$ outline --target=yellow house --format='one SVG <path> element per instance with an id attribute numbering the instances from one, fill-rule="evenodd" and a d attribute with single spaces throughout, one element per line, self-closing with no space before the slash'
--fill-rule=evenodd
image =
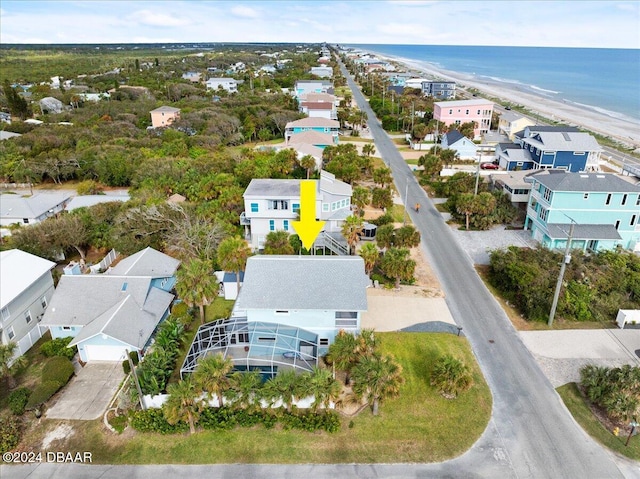
<path id="1" fill-rule="evenodd" d="M 168 126 L 180 118 L 180 109 L 168 106 L 162 106 L 150 112 L 152 124 L 153 128 L 164 127 Z"/>
<path id="2" fill-rule="evenodd" d="M 507 135 L 510 141 L 514 142 L 514 134 L 525 129 L 528 126 L 532 126 L 536 124 L 534 120 L 513 112 L 507 111 L 501 115 L 499 120 L 498 131 Z"/>

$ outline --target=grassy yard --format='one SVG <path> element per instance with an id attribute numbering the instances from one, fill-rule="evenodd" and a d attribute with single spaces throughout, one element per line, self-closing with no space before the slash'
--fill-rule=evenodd
<path id="1" fill-rule="evenodd" d="M 404 222 L 405 218 L 405 209 L 404 205 L 394 204 L 390 210 L 389 211 L 389 212 L 393 218 L 394 223 L 395 222 Z M 407 216 L 407 220 L 409 219 Z"/>
<path id="2" fill-rule="evenodd" d="M 216 297 L 213 303 L 205 307 L 205 314 L 206 322 L 214 321 L 214 320 L 222 318 L 229 318 L 234 302 L 233 300 L 226 300 L 222 297 Z"/>
<path id="3" fill-rule="evenodd" d="M 627 439 L 628 432 L 622 431 L 620 435 L 616 436 L 610 431 L 605 428 L 594 415 L 591 411 L 585 399 L 580 393 L 575 383 L 570 383 L 556 389 L 558 393 L 573 416 L 585 431 L 593 438 L 603 445 L 620 454 L 635 460 L 640 460 L 640 436 L 632 437 L 628 447 L 624 445 Z"/>
<path id="4" fill-rule="evenodd" d="M 467 340 L 450 334 L 416 333 L 378 333 L 382 351 L 393 354 L 402 365 L 405 380 L 400 397 L 382 403 L 379 416 L 373 417 L 368 409 L 353 418 L 343 418 L 341 430 L 335 434 L 286 431 L 279 428 L 266 430 L 260 426 L 252 429 L 237 429 L 230 431 L 201 431 L 192 436 L 187 434 L 168 436 L 136 433 L 128 429 L 121 435 L 108 435 L 99 421 L 74 423 L 75 433 L 68 436 L 64 449 L 93 451 L 94 462 L 115 464 L 132 463 L 364 463 L 432 462 L 445 460 L 462 454 L 476 441 L 488 424 L 492 401 L 490 392 L 479 370 Z M 464 360 L 473 370 L 474 386 L 456 400 L 446 400 L 429 385 L 429 378 L 433 362 L 443 353 L 450 353 Z M 45 420 L 41 426 L 51 430 L 58 422 Z M 34 437 L 42 436 L 34 432 Z"/>

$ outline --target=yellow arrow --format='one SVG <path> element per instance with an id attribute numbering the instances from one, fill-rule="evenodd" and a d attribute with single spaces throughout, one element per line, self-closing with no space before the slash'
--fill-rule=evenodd
<path id="1" fill-rule="evenodd" d="M 300 221 L 293 221 L 292 224 L 296 232 L 299 236 L 303 244 L 306 249 L 311 249 L 312 245 L 325 224 L 325 221 L 316 221 L 316 182 L 312 180 L 302 180 L 300 184 L 300 195 L 301 199 L 300 210 Z"/>

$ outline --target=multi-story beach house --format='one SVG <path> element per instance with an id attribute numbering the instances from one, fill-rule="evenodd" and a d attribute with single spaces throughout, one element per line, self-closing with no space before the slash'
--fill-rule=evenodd
<path id="1" fill-rule="evenodd" d="M 598 171 L 600 156 L 602 149 L 594 137 L 587 133 L 580 132 L 576 128 L 566 127 L 527 126 L 524 130 L 514 133 L 515 143 L 500 143 L 496 149 L 496 156 L 501 167 L 506 170 L 549 169 L 561 169 L 573 172 L 590 171 Z"/>
<path id="2" fill-rule="evenodd" d="M 285 127 L 285 140 L 288 144 L 294 135 L 311 131 L 332 136 L 333 144 L 338 144 L 338 134 L 340 127 L 339 121 L 321 117 L 309 117 L 287 123 Z"/>
<path id="3" fill-rule="evenodd" d="M 180 115 L 181 109 L 169 106 L 162 106 L 155 109 L 150 112 L 151 116 L 152 126 L 153 128 L 157 128 L 166 127 L 170 125 L 174 122 L 180 119 Z"/>
<path id="4" fill-rule="evenodd" d="M 207 90 L 218 90 L 220 87 L 229 93 L 236 93 L 238 90 L 238 81 L 233 78 L 218 77 L 216 78 L 209 78 L 205 83 Z"/>
<path id="5" fill-rule="evenodd" d="M 490 101 L 482 99 L 476 99 L 472 100 L 467 100 L 440 102 L 434 102 L 434 119 L 442 122 L 447 126 L 454 125 L 458 125 L 471 122 L 475 122 L 474 135 L 474 139 L 480 139 L 481 135 L 489 131 L 491 124 L 494 103 Z"/>
<path id="6" fill-rule="evenodd" d="M 333 75 L 333 68 L 327 65 L 320 65 L 322 66 L 317 66 L 311 67 L 310 72 L 313 75 L 319 78 L 331 78 Z"/>
<path id="7" fill-rule="evenodd" d="M 365 273 L 363 259 L 356 256 L 283 256 L 257 255 L 248 259 L 243 284 L 234 307 L 231 318 L 222 322 L 212 322 L 200 327 L 182 366 L 181 375 L 192 373 L 201 357 L 218 353 L 233 361 L 234 369 L 239 371 L 258 370 L 264 378 L 269 378 L 284 370 L 308 371 L 318 364 L 319 358 L 325 354 L 340 330 L 355 334 L 360 331 L 361 314 L 367 310 L 366 287 L 370 282 Z"/>
<path id="8" fill-rule="evenodd" d="M 17 249 L 12 249 L 0 252 L 0 282 L 2 286 L 0 290 L 0 344 L 17 343 L 17 349 L 14 358 L 26 353 L 43 334 L 39 324 L 45 310 L 49 304 L 54 291 L 53 277 L 51 272 L 56 263 Z"/>
<path id="9" fill-rule="evenodd" d="M 512 143 L 515 139 L 515 133 L 524 130 L 527 126 L 531 126 L 535 125 L 535 121 L 512 111 L 507 111 L 500 115 L 498 129 L 499 133 L 506 135 Z"/>
<path id="10" fill-rule="evenodd" d="M 422 82 L 421 87 L 423 94 L 430 97 L 441 100 L 452 100 L 455 98 L 456 88 L 456 84 L 454 81 L 434 80 L 426 80 Z"/>
<path id="11" fill-rule="evenodd" d="M 245 235 L 254 251 L 263 249 L 266 236 L 271 231 L 285 231 L 289 233 L 294 233 L 292 222 L 297 220 L 300 210 L 300 180 L 288 179 L 253 179 L 243 194 L 245 207 L 245 211 L 240 215 L 240 222 L 245 228 Z M 328 243 L 334 240 L 340 245 L 331 245 L 339 249 L 338 253 L 344 253 L 346 249 L 340 232 L 344 221 L 351 213 L 350 209 L 352 190 L 350 185 L 336 179 L 334 175 L 325 171 L 321 171 L 320 179 L 316 181 L 316 202 L 315 215 L 317 219 L 326 221 L 323 230 L 327 235 L 320 234 L 319 240 L 326 239 Z"/>
<path id="12" fill-rule="evenodd" d="M 333 84 L 330 80 L 297 80 L 294 85 L 293 93 L 296 98 L 300 98 L 304 95 L 310 93 L 327 93 L 332 94 L 334 93 Z"/>
<path id="13" fill-rule="evenodd" d="M 533 238 L 550 248 L 565 248 L 572 222 L 574 227 L 571 245 L 576 249 L 595 251 L 620 247 L 640 252 L 640 184 L 632 182 L 628 177 L 599 173 L 573 173 L 560 170 L 550 170 L 529 174 L 524 181 L 531 182 L 531 192 L 527 207 L 527 215 L 524 228 L 530 230 Z"/>
<path id="14" fill-rule="evenodd" d="M 312 118 L 325 118 L 333 120 L 337 120 L 337 109 L 334 101 L 309 101 L 301 100 L 299 110 L 305 114 Z"/>

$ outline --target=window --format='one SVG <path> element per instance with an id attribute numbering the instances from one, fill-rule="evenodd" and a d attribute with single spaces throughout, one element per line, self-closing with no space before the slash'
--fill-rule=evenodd
<path id="1" fill-rule="evenodd" d="M 273 342 L 277 339 L 275 337 L 267 336 L 262 336 L 257 338 L 259 342 Z"/>
<path id="2" fill-rule="evenodd" d="M 249 334 L 247 333 L 238 333 L 238 342 L 243 343 L 248 343 L 249 341 Z"/>
<path id="3" fill-rule="evenodd" d="M 299 213 L 300 209 L 300 204 L 298 203 L 293 203 L 292 206 L 292 211 L 295 213 Z"/>
<path id="4" fill-rule="evenodd" d="M 72 329 L 70 326 L 64 326 L 63 325 L 62 330 L 69 331 Z"/>
<path id="5" fill-rule="evenodd" d="M 271 219 L 270 221 L 269 219 L 269 230 L 271 231 L 275 231 L 275 220 Z"/>
<path id="6" fill-rule="evenodd" d="M 24 316 L 27 324 L 31 323 L 32 319 L 31 313 L 29 309 L 27 312 L 25 312 Z"/>
<path id="7" fill-rule="evenodd" d="M 336 210 L 337 206 L 337 203 L 335 202 L 334 201 L 331 205 L 331 209 L 332 211 Z"/>
<path id="8" fill-rule="evenodd" d="M 605 205 L 609 205 L 611 201 L 612 195 L 610 192 L 607 196 L 605 203 Z"/>
<path id="9" fill-rule="evenodd" d="M 47 305 L 47 300 L 45 296 L 44 295 L 41 299 L 41 305 L 43 309 L 46 309 Z"/>
<path id="10" fill-rule="evenodd" d="M 469 115 L 469 111 L 468 108 L 465 112 L 466 115 Z"/>
<path id="11" fill-rule="evenodd" d="M 548 216 L 548 210 L 542 207 L 541 207 L 538 215 L 539 217 L 542 221 L 546 221 Z"/>
<path id="12" fill-rule="evenodd" d="M 632 215 L 630 222 L 630 226 L 633 226 L 636 220 L 636 215 L 634 215 L 636 214 Z"/>
<path id="13" fill-rule="evenodd" d="M 453 111 L 451 108 L 449 111 L 450 116 L 451 115 Z"/>
<path id="14" fill-rule="evenodd" d="M 329 339 L 327 338 L 320 338 L 319 341 L 319 345 L 322 346 L 328 346 L 329 344 Z"/>
<path id="15" fill-rule="evenodd" d="M 5 320 L 9 319 L 10 315 L 10 313 L 7 306 L 4 309 L 3 307 L 0 313 L 3 320 Z"/>
<path id="16" fill-rule="evenodd" d="M 589 196 L 589 193 L 584 193 L 583 198 L 584 200 L 588 200 Z"/>
<path id="17" fill-rule="evenodd" d="M 28 224 L 29 223 L 29 219 L 27 218 L 23 218 L 23 222 L 24 224 Z"/>
<path id="18" fill-rule="evenodd" d="M 357 312 L 341 311 L 339 311 L 335 313 L 335 318 L 338 319 L 344 319 L 346 318 L 350 319 L 357 318 Z"/>
<path id="19" fill-rule="evenodd" d="M 329 203 L 322 203 L 322 211 L 329 211 Z"/>
<path id="20" fill-rule="evenodd" d="M 477 115 L 480 115 L 481 111 L 481 110 L 478 109 L 477 111 Z"/>
<path id="21" fill-rule="evenodd" d="M 628 194 L 624 194 L 622 198 L 621 204 L 623 207 L 626 203 Z"/>
<path id="22" fill-rule="evenodd" d="M 551 190 L 545 187 L 544 186 L 543 196 L 545 200 L 550 201 L 551 199 Z"/>
<path id="23" fill-rule="evenodd" d="M 272 210 L 288 210 L 288 200 L 269 200 L 269 209 Z"/>
<path id="24" fill-rule="evenodd" d="M 287 310 L 277 310 L 276 309 L 275 314 L 280 315 L 289 315 L 289 311 Z"/>
<path id="25" fill-rule="evenodd" d="M 616 230 L 618 230 L 620 225 L 620 220 L 616 220 L 615 227 Z"/>
<path id="26" fill-rule="evenodd" d="M 285 231 L 289 231 L 289 220 L 283 220 L 283 228 Z"/>
<path id="27" fill-rule="evenodd" d="M 259 207 L 258 203 L 251 203 L 250 208 L 252 213 L 256 213 L 259 212 Z"/>
<path id="28" fill-rule="evenodd" d="M 15 337 L 15 332 L 14 334 L 13 328 L 9 328 L 8 333 L 7 331 L 8 337 L 8 339 L 11 340 Z"/>
<path id="29" fill-rule="evenodd" d="M 640 206 L 640 194 L 639 194 L 637 199 L 636 202 L 636 206 Z"/>
<path id="30" fill-rule="evenodd" d="M 345 328 L 357 328 L 357 319 L 336 319 L 335 323 L 335 327 L 338 329 Z"/>
<path id="31" fill-rule="evenodd" d="M 585 154 L 585 152 L 578 151 L 574 151 L 573 154 L 575 156 L 584 156 Z"/>

